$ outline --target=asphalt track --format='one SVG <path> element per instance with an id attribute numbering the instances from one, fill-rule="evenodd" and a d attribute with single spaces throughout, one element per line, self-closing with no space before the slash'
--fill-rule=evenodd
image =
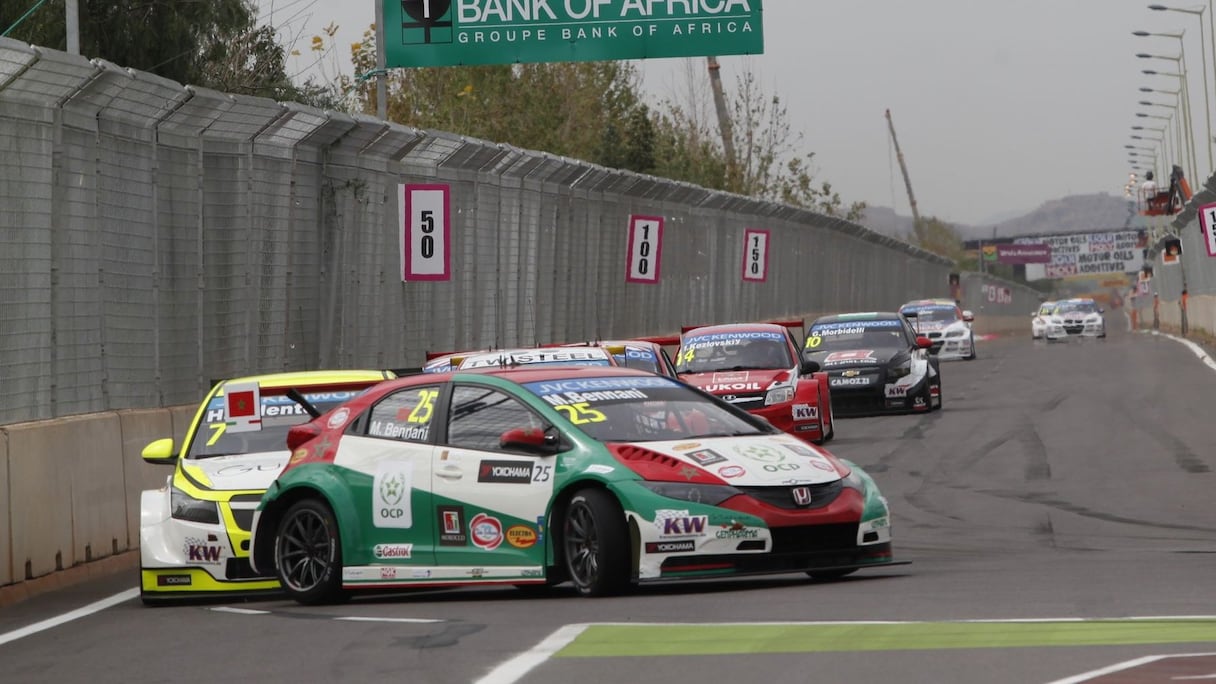
<path id="1" fill-rule="evenodd" d="M 583 600 L 562 586 L 541 597 L 510 589 L 440 591 L 361 599 L 338 607 L 304 608 L 282 600 L 149 608 L 130 598 L 134 574 L 106 578 L 0 609 L 0 682 L 406 681 L 430 683 L 762 682 L 1169 682 L 1216 679 L 1216 656 L 1216 639 L 1216 460 L 1211 397 L 1216 396 L 1216 373 L 1180 343 L 1161 336 L 1120 332 L 1113 315 L 1109 340 L 1033 344 L 1028 335 L 981 342 L 978 361 L 943 363 L 944 410 L 936 414 L 841 420 L 832 450 L 867 467 L 885 491 L 895 515 L 896 554 L 913 564 L 865 572 L 831 583 L 794 576 L 645 587 L 626 597 Z M 111 604 L 63 616 L 108 596 Z"/>

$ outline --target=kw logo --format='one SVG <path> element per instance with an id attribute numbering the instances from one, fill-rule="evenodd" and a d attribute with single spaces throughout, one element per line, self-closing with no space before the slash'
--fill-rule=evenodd
<path id="1" fill-rule="evenodd" d="M 187 546 L 188 558 L 191 561 L 217 563 L 220 559 L 222 548 L 219 546 L 191 544 Z"/>
<path id="2" fill-rule="evenodd" d="M 688 517 L 675 517 L 663 519 L 663 535 L 678 536 L 703 535 L 707 521 L 707 516 L 692 516 Z"/>

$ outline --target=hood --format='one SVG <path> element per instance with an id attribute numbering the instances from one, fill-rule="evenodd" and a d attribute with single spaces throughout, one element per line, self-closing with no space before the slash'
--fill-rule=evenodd
<path id="1" fill-rule="evenodd" d="M 754 435 L 743 437 L 727 437 L 640 443 L 633 445 L 660 453 L 700 468 L 734 486 L 785 486 L 826 483 L 841 479 L 846 471 L 825 451 L 785 435 Z"/>
<path id="2" fill-rule="evenodd" d="M 242 490 L 266 490 L 287 464 L 290 454 L 286 449 L 281 451 L 264 452 L 200 459 L 190 459 L 182 462 L 183 468 L 196 478 L 201 475 L 212 489 L 221 491 Z"/>
<path id="3" fill-rule="evenodd" d="M 681 374 L 679 379 L 704 391 L 719 396 L 767 391 L 778 380 L 788 380 L 792 373 L 792 369 L 772 369 Z"/>
<path id="4" fill-rule="evenodd" d="M 904 352 L 904 350 L 892 348 L 878 349 L 864 349 L 821 351 L 806 354 L 806 359 L 816 361 L 825 372 L 838 371 L 850 368 L 879 367 L 887 365 L 896 356 Z"/>
<path id="5" fill-rule="evenodd" d="M 920 333 L 931 332 L 935 332 L 943 330 L 954 323 L 945 321 L 925 321 L 925 322 L 914 323 L 914 328 Z"/>

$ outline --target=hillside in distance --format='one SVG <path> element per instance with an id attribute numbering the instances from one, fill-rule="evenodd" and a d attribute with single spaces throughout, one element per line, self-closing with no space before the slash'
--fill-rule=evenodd
<path id="1" fill-rule="evenodd" d="M 1128 198 L 1107 193 L 1096 193 L 1083 195 L 1073 195 L 1046 202 L 1032 211 L 994 224 L 984 225 L 952 224 L 964 241 L 994 237 L 1007 237 L 1111 230 L 1144 227 L 1144 220 L 1135 213 L 1134 206 Z M 912 233 L 913 223 L 912 217 L 899 214 L 889 207 L 867 207 L 860 222 L 870 229 L 888 236 L 903 238 Z M 937 217 L 949 221 L 948 217 Z"/>

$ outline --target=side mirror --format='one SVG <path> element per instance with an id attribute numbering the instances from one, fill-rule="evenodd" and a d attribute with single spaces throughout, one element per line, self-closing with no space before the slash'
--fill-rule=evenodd
<path id="1" fill-rule="evenodd" d="M 963 320 L 966 322 L 974 322 L 974 315 L 972 311 L 968 310 L 963 310 Z"/>
<path id="2" fill-rule="evenodd" d="M 554 454 L 558 451 L 560 440 L 556 432 L 551 433 L 537 428 L 513 428 L 501 433 L 499 444 L 502 449 L 513 450 L 542 455 Z"/>
<path id="3" fill-rule="evenodd" d="M 925 349 L 931 348 L 933 346 L 933 342 L 927 337 L 920 336 L 916 338 L 916 344 L 918 348 Z"/>
<path id="4" fill-rule="evenodd" d="M 821 370 L 821 365 L 815 361 L 807 359 L 803 359 L 800 364 L 800 375 L 810 375 Z"/>
<path id="5" fill-rule="evenodd" d="M 174 442 L 173 438 L 164 438 L 152 442 L 145 446 L 141 453 L 143 460 L 151 464 L 162 465 L 173 465 L 177 459 Z"/>

